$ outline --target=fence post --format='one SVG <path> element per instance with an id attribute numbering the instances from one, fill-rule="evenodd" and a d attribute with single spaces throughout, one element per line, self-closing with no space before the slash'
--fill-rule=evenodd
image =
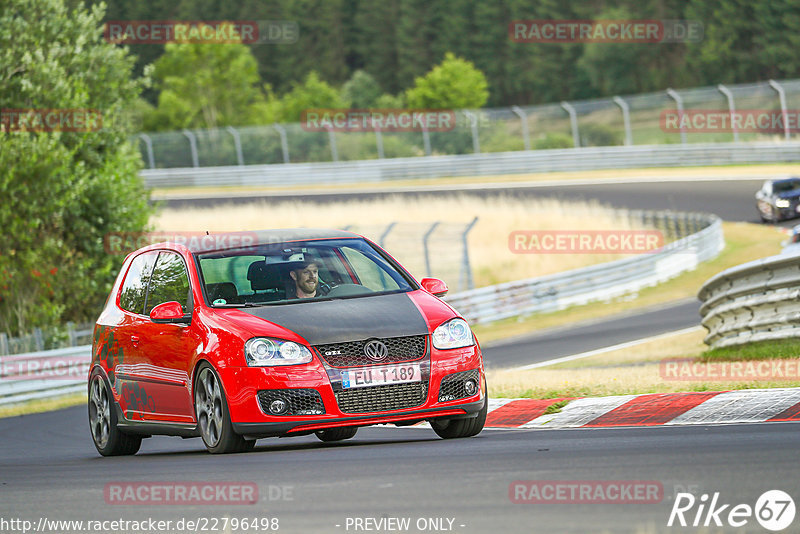
<path id="1" fill-rule="evenodd" d="M 785 140 L 789 141 L 790 137 L 790 129 L 788 123 L 788 113 L 786 101 L 785 92 L 782 86 L 778 84 L 775 80 L 769 80 L 769 85 L 778 93 L 779 99 L 782 115 L 784 128 L 784 132 Z"/>
<path id="2" fill-rule="evenodd" d="M 74 323 L 70 321 L 66 325 L 68 337 L 69 337 L 69 346 L 73 347 L 77 345 L 77 337 L 74 330 Z"/>
<path id="3" fill-rule="evenodd" d="M 667 95 L 675 101 L 677 110 L 678 112 L 679 120 L 681 123 L 681 144 L 685 145 L 687 142 L 687 137 L 685 129 L 683 126 L 683 113 L 684 111 L 682 98 L 680 96 L 676 91 L 669 87 L 666 91 Z"/>
<path id="4" fill-rule="evenodd" d="M 472 112 L 467 110 L 463 110 L 463 114 L 466 116 L 470 123 L 471 130 L 473 143 L 473 150 L 475 154 L 479 154 L 480 152 L 479 134 L 477 125 L 478 121 L 476 114 Z"/>
<path id="5" fill-rule="evenodd" d="M 231 126 L 226 127 L 226 129 L 232 135 L 234 139 L 235 149 L 237 160 L 239 166 L 243 166 L 244 164 L 242 148 L 239 134 L 237 130 Z"/>
<path id="6" fill-rule="evenodd" d="M 426 156 L 431 156 L 431 145 L 429 133 L 426 125 L 424 123 L 421 128 L 422 130 L 424 148 Z"/>
<path id="7" fill-rule="evenodd" d="M 375 126 L 376 143 L 378 154 L 378 159 L 384 159 L 385 156 L 384 151 L 384 147 L 382 138 L 382 134 L 379 127 Z"/>
<path id="8" fill-rule="evenodd" d="M 150 169 L 155 169 L 153 148 L 152 141 L 149 135 L 143 133 L 139 134 L 139 138 L 144 140 L 146 146 L 149 166 Z"/>
<path id="9" fill-rule="evenodd" d="M 326 126 L 326 130 L 328 131 L 330 147 L 331 151 L 332 161 L 336 162 L 340 161 L 339 160 L 338 150 L 335 138 L 335 133 L 331 126 Z"/>
<path id="10" fill-rule="evenodd" d="M 0 333 L 0 355 L 8 355 L 9 353 L 9 349 L 8 338 L 6 333 Z"/>
<path id="11" fill-rule="evenodd" d="M 182 130 L 182 132 L 189 140 L 193 167 L 199 167 L 199 161 L 197 148 L 196 137 L 194 133 L 187 129 Z"/>
<path id="12" fill-rule="evenodd" d="M 431 235 L 435 230 L 439 224 L 439 221 L 433 223 L 426 233 L 424 234 L 423 239 L 424 254 L 426 267 L 426 275 L 430 278 L 432 276 L 432 272 L 430 260 L 429 249 L 429 239 Z"/>
<path id="13" fill-rule="evenodd" d="M 581 146 L 580 141 L 576 110 L 572 105 L 565 101 L 561 101 L 561 107 L 569 114 L 574 145 L 575 148 L 579 148 Z"/>
<path id="14" fill-rule="evenodd" d="M 460 277 L 460 286 L 463 287 L 463 280 L 466 276 L 466 285 L 467 289 L 474 289 L 474 284 L 469 257 L 469 252 L 467 236 L 478 220 L 477 215 L 466 227 L 462 235 L 463 258 L 462 263 L 462 273 Z"/>
<path id="15" fill-rule="evenodd" d="M 42 332 L 40 328 L 36 328 L 33 330 L 33 334 L 36 350 L 37 351 L 44 351 L 44 341 Z"/>
<path id="16" fill-rule="evenodd" d="M 385 230 L 379 239 L 379 244 L 382 249 L 385 245 L 385 240 L 396 224 L 396 222 L 392 222 L 387 225 L 387 226 Z"/>
<path id="17" fill-rule="evenodd" d="M 512 112 L 516 114 L 519 118 L 520 117 L 523 136 L 524 146 L 525 150 L 531 150 L 530 140 L 529 135 L 529 130 L 527 121 L 527 117 L 524 111 L 520 107 L 515 105 L 511 107 Z"/>
<path id="18" fill-rule="evenodd" d="M 277 123 L 274 123 L 273 126 L 278 132 L 281 140 L 281 145 L 284 163 L 290 163 L 289 154 L 288 141 L 286 131 L 282 126 Z"/>
<path id="19" fill-rule="evenodd" d="M 739 137 L 737 123 L 734 119 L 735 117 L 735 107 L 734 98 L 732 92 L 726 87 L 722 84 L 718 84 L 718 90 L 727 98 L 733 134 L 733 138 L 734 142 L 739 142 Z"/>
<path id="20" fill-rule="evenodd" d="M 622 111 L 625 133 L 625 145 L 630 146 L 633 144 L 632 139 L 632 134 L 630 122 L 629 110 L 629 106 L 625 100 L 618 96 L 614 96 L 613 101 L 620 107 Z"/>

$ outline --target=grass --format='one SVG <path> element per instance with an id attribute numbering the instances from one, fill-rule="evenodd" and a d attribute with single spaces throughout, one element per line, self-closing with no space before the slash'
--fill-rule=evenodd
<path id="1" fill-rule="evenodd" d="M 167 198 L 185 195 L 208 195 L 232 193 L 261 192 L 309 192 L 383 189 L 387 190 L 423 186 L 449 186 L 461 184 L 486 184 L 512 182 L 534 182 L 582 180 L 627 179 L 634 181 L 641 178 L 660 177 L 696 177 L 717 176 L 722 174 L 732 177 L 743 176 L 755 173 L 762 173 L 766 176 L 795 173 L 797 169 L 796 165 L 786 164 L 755 164 L 747 165 L 715 166 L 682 168 L 666 167 L 657 167 L 641 169 L 612 169 L 585 171 L 549 172 L 507 175 L 450 177 L 419 179 L 395 180 L 378 184 L 372 183 L 358 183 L 322 185 L 318 184 L 303 184 L 288 186 L 249 186 L 160 188 L 152 190 L 154 198 Z"/>
<path id="2" fill-rule="evenodd" d="M 584 321 L 602 318 L 609 315 L 632 311 L 647 307 L 660 305 L 686 298 L 695 297 L 702 284 L 712 276 L 725 269 L 749 261 L 780 253 L 782 241 L 787 237 L 774 227 L 750 223 L 724 222 L 723 227 L 726 243 L 726 247 L 718 257 L 711 261 L 699 264 L 695 270 L 681 275 L 657 286 L 643 289 L 638 294 L 621 297 L 610 302 L 599 302 L 570 308 L 556 312 L 508 319 L 488 324 L 475 325 L 473 329 L 482 343 L 522 336 L 538 330 L 557 327 Z"/>
<path id="3" fill-rule="evenodd" d="M 691 362 L 730 362 L 758 360 L 767 364 L 764 368 L 769 369 L 773 362 L 791 362 L 795 369 L 800 361 L 800 341 L 794 340 L 763 342 L 736 348 L 708 350 L 703 343 L 704 329 L 694 331 L 672 336 L 664 336 L 638 345 L 556 365 L 528 370 L 488 370 L 487 375 L 490 396 L 496 398 L 533 398 L 544 399 L 564 397 L 590 397 L 616 395 L 702 391 L 720 391 L 742 389 L 800 387 L 800 382 L 795 375 L 788 378 L 754 379 L 745 366 L 740 366 L 739 379 L 732 379 L 718 372 L 713 377 L 708 375 L 709 367 L 699 366 L 702 377 L 696 370 L 693 375 L 670 374 L 668 366 L 670 361 L 687 359 Z M 730 370 L 733 366 L 716 366 L 717 371 L 724 369 Z"/>
<path id="4" fill-rule="evenodd" d="M 87 397 L 85 393 L 78 393 L 49 399 L 35 400 L 3 407 L 0 407 L 0 418 L 4 418 L 43 412 L 47 412 L 80 405 L 85 405 L 87 401 Z"/>
<path id="5" fill-rule="evenodd" d="M 571 401 L 567 400 L 563 400 L 551 404 L 544 410 L 543 415 L 548 415 L 553 414 L 560 413 L 563 408 Z"/>
<path id="6" fill-rule="evenodd" d="M 743 346 L 734 346 L 712 349 L 705 352 L 699 357 L 703 362 L 721 361 L 751 361 L 785 359 L 792 359 L 800 357 L 800 340 L 796 339 L 784 339 L 786 340 L 763 341 L 751 343 Z"/>

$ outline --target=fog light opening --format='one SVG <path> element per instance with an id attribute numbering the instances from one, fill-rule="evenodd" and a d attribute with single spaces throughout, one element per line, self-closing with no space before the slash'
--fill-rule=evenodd
<path id="1" fill-rule="evenodd" d="M 281 399 L 277 399 L 272 401 L 269 405 L 269 410 L 272 414 L 279 415 L 285 413 L 287 410 L 289 405 L 285 400 Z"/>
<path id="2" fill-rule="evenodd" d="M 478 386 L 476 381 L 472 379 L 469 379 L 464 382 L 464 387 L 465 393 L 469 396 L 476 394 L 478 390 Z"/>

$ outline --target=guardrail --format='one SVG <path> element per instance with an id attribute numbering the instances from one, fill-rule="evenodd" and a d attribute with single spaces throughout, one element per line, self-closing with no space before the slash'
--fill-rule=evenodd
<path id="1" fill-rule="evenodd" d="M 695 268 L 699 263 L 716 257 L 724 246 L 724 241 L 720 219 L 714 215 L 664 212 L 643 212 L 641 216 L 650 218 L 650 224 L 672 231 L 674 237 L 681 237 L 656 252 L 556 274 L 500 284 L 454 294 L 445 299 L 474 324 L 494 321 L 520 315 L 560 310 L 571 306 L 606 300 L 634 292 L 646 287 L 655 285 Z M 687 229 L 694 232 L 687 236 Z"/>
<path id="2" fill-rule="evenodd" d="M 554 311 L 578 304 L 609 299 L 660 283 L 695 267 L 700 262 L 713 258 L 722 250 L 724 243 L 720 218 L 708 214 L 636 211 L 630 213 L 631 220 L 643 225 L 661 229 L 668 238 L 678 238 L 657 252 L 557 274 L 496 285 L 452 294 L 445 299 L 474 324 L 537 312 Z M 91 345 L 35 352 L 0 357 L 0 405 L 10 404 L 85 391 L 87 374 L 91 356 Z"/>
<path id="3" fill-rule="evenodd" d="M 757 260 L 727 269 L 706 281 L 697 295 L 703 303 L 700 310 L 702 318 L 701 324 L 709 331 L 704 341 L 713 348 L 737 345 L 757 341 L 791 338 L 800 336 L 800 256 L 793 254 L 774 256 Z"/>
<path id="4" fill-rule="evenodd" d="M 91 355 L 91 345 L 82 346 L 35 352 L 0 357 L 0 405 L 14 404 L 36 399 L 41 399 L 86 391 L 86 381 Z"/>
<path id="5" fill-rule="evenodd" d="M 140 172 L 147 188 L 210 186 L 289 186 L 305 184 L 356 183 L 381 182 L 406 179 L 535 173 L 539 172 L 651 167 L 668 167 L 789 162 L 800 161 L 800 141 L 776 142 L 720 143 L 597 147 L 421 157 L 315 163 L 299 163 L 144 170 Z"/>

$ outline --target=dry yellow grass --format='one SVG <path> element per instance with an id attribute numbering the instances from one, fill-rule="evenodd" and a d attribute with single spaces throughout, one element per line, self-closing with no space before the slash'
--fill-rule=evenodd
<path id="1" fill-rule="evenodd" d="M 488 370 L 487 375 L 490 396 L 497 398 L 542 398 L 575 397 L 694 391 L 718 391 L 736 389 L 785 387 L 800 387 L 800 382 L 788 380 L 757 381 L 749 380 L 667 380 L 663 376 L 660 360 L 689 358 L 698 356 L 707 348 L 702 342 L 705 329 L 678 335 L 668 336 L 642 344 L 552 366 L 522 371 L 512 370 Z"/>
<path id="2" fill-rule="evenodd" d="M 478 216 L 478 222 L 469 234 L 469 249 L 476 287 L 548 274 L 612 260 L 622 256 L 606 254 L 513 254 L 508 245 L 509 234 L 515 230 L 606 230 L 631 228 L 626 218 L 619 212 L 594 202 L 564 202 L 547 199 L 523 201 L 509 197 L 486 199 L 462 196 L 448 198 L 414 199 L 399 197 L 376 200 L 321 204 L 304 202 L 258 203 L 243 205 L 224 205 L 213 208 L 164 208 L 152 221 L 159 231 L 235 231 L 271 228 L 311 227 L 342 228 L 351 225 L 350 229 L 378 241 L 389 222 L 399 223 L 386 239 L 385 248 L 418 278 L 426 275 L 422 250 L 422 236 L 434 221 L 443 223 L 431 236 L 433 275 L 442 277 L 452 287 L 456 286 L 460 261 L 460 234 L 465 224 Z"/>
<path id="3" fill-rule="evenodd" d="M 85 405 L 87 401 L 87 396 L 84 392 L 50 399 L 36 400 L 0 408 L 0 418 L 10 417 L 35 413 L 47 412 L 79 405 Z"/>

